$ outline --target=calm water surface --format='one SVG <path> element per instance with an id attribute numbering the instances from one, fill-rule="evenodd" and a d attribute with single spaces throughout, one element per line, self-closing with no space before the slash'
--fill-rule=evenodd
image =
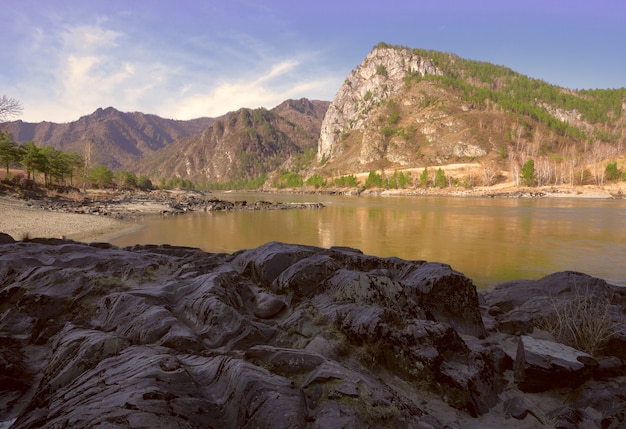
<path id="1" fill-rule="evenodd" d="M 449 198 L 441 197 L 360 197 L 222 193 L 214 196 L 224 200 L 318 202 L 326 204 L 324 209 L 195 213 L 139 221 L 146 226 L 137 232 L 114 239 L 112 243 L 119 246 L 138 244 L 168 244 L 198 247 L 211 252 L 229 252 L 256 247 L 269 241 L 279 241 L 327 247 L 341 245 L 360 249 L 365 253 L 384 257 L 393 256 L 408 259 L 444 262 L 471 278 L 478 287 L 489 287 L 501 281 L 526 278 L 535 279 L 556 271 L 575 270 L 604 278 L 614 283 L 626 285 L 626 200 Z"/>

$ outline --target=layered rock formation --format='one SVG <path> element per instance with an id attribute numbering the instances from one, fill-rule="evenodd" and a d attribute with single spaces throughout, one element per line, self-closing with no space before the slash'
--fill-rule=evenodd
<path id="1" fill-rule="evenodd" d="M 209 254 L 193 248 L 162 246 L 138 246 L 122 249 L 103 244 L 89 245 L 54 239 L 17 242 L 0 233 L 0 420 L 13 422 L 12 428 L 58 427 L 279 428 L 359 428 L 363 427 L 456 428 L 517 426 L 618 427 L 625 419 L 626 395 L 622 350 L 624 337 L 618 334 L 595 356 L 538 336 L 532 321 L 552 311 L 535 300 L 542 295 L 573 302 L 572 290 L 584 283 L 596 301 L 605 303 L 612 321 L 620 324 L 626 301 L 623 290 L 582 274 L 564 273 L 536 282 L 505 284 L 489 292 L 477 293 L 472 281 L 445 264 L 366 256 L 357 250 L 272 243 L 231 254 Z M 556 384 L 545 377 L 545 368 L 558 368 L 561 379 L 576 381 Z"/>

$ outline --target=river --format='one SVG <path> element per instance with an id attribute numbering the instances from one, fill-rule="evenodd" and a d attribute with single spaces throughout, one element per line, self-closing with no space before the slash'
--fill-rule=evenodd
<path id="1" fill-rule="evenodd" d="M 370 197 L 244 193 L 215 193 L 214 197 L 226 200 L 266 201 L 321 202 L 327 206 L 321 209 L 219 212 L 196 212 L 178 216 L 140 219 L 144 227 L 138 231 L 110 240 L 119 247 L 135 244 L 167 244 L 198 247 L 210 252 L 229 252 L 256 247 L 270 240 L 327 247 L 334 246 L 349 246 L 378 257 L 395 256 L 405 259 L 444 262 L 471 278 L 479 288 L 488 288 L 500 282 L 516 279 L 536 279 L 556 271 L 573 270 L 604 278 L 613 283 L 626 286 L 626 200 L 605 200 L 572 198 L 508 199 L 445 197 Z"/>

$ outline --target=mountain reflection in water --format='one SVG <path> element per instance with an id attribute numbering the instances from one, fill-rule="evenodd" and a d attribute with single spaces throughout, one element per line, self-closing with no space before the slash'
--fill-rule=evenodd
<path id="1" fill-rule="evenodd" d="M 604 278 L 613 283 L 626 285 L 626 200 L 598 200 L 567 198 L 525 199 L 506 199 L 443 197 L 369 197 L 243 193 L 216 193 L 211 196 L 226 200 L 267 201 L 322 202 L 327 206 L 321 209 L 217 212 L 211 213 L 198 212 L 177 216 L 138 220 L 146 226 L 136 232 L 111 240 L 113 244 L 120 246 L 136 244 L 165 244 L 198 247 L 210 252 L 228 252 L 255 247 L 269 241 L 280 241 L 325 247 L 347 246 L 359 249 L 367 254 L 446 263 L 471 278 L 478 287 L 488 287 L 503 281 L 528 278 L 535 279 L 556 271 L 573 270 Z"/>

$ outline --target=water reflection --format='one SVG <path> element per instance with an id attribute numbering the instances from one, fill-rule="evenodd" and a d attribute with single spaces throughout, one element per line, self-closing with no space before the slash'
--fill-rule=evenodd
<path id="1" fill-rule="evenodd" d="M 215 252 L 229 252 L 258 246 L 271 240 L 327 247 L 340 245 L 357 248 L 368 254 L 444 262 L 472 278 L 478 286 L 486 287 L 505 280 L 524 278 L 536 278 L 555 271 L 571 269 L 610 279 L 615 282 L 626 284 L 623 261 L 626 255 L 626 222 L 621 215 L 626 207 L 626 201 L 607 201 L 567 199 L 548 200 L 414 197 L 345 197 L 251 194 L 224 194 L 217 197 L 233 200 L 245 199 L 251 202 L 262 199 L 276 201 L 323 201 L 327 207 L 317 210 L 263 211 L 219 213 L 198 213 L 147 221 L 144 230 L 111 241 L 118 246 L 142 243 L 194 246 Z"/>

